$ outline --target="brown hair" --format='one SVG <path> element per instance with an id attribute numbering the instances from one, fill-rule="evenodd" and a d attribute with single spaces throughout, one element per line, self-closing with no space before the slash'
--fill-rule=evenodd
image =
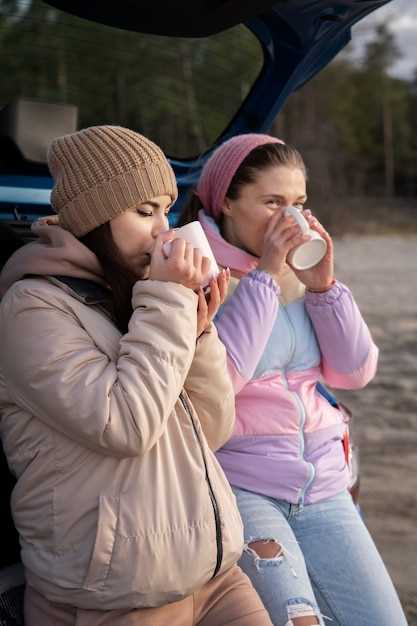
<path id="1" fill-rule="evenodd" d="M 226 197 L 232 199 L 236 199 L 239 195 L 241 188 L 246 185 L 254 182 L 260 171 L 273 166 L 282 166 L 291 167 L 295 169 L 300 169 L 307 180 L 307 172 L 305 164 L 299 152 L 293 147 L 287 144 L 277 143 L 267 143 L 253 149 L 242 162 L 236 171 L 227 190 Z M 204 207 L 193 190 L 181 211 L 177 226 L 182 226 L 197 219 L 198 213 Z"/>
<path id="2" fill-rule="evenodd" d="M 116 325 L 122 333 L 128 332 L 128 324 L 133 312 L 131 303 L 132 289 L 138 278 L 126 265 L 114 241 L 111 230 L 110 222 L 106 222 L 80 238 L 80 241 L 90 249 L 97 257 L 101 265 L 104 277 L 111 289 L 112 299 L 112 312 Z"/>

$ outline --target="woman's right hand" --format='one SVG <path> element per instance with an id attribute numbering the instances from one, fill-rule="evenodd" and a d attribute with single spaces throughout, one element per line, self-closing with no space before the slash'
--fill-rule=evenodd
<path id="1" fill-rule="evenodd" d="M 172 230 L 159 235 L 156 240 L 155 246 L 151 258 L 149 279 L 170 282 L 175 282 L 196 291 L 200 288 L 208 274 L 210 267 L 210 259 L 202 255 L 201 251 L 185 240 L 180 238 L 173 238 Z M 169 256 L 167 256 L 163 249 L 163 244 L 168 241 L 171 241 Z"/>
<path id="2" fill-rule="evenodd" d="M 271 218 L 266 229 L 264 237 L 262 254 L 258 265 L 258 269 L 268 272 L 276 281 L 285 263 L 289 251 L 305 241 L 309 240 L 309 236 L 303 234 L 298 224 L 292 216 L 286 214 L 284 209 L 277 211 Z"/>

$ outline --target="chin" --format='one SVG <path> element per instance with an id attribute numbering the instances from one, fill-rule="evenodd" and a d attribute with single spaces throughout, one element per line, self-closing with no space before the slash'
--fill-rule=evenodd
<path id="1" fill-rule="evenodd" d="M 134 264 L 131 264 L 131 273 L 135 276 L 137 280 L 145 279 L 149 279 L 150 267 L 150 254 L 142 255 Z"/>

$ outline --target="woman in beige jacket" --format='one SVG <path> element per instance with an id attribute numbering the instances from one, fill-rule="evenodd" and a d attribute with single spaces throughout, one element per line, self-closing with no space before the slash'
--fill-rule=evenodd
<path id="1" fill-rule="evenodd" d="M 100 126 L 55 139 L 47 157 L 54 180 L 52 201 L 61 225 L 37 225 L 38 240 L 21 248 L 7 263 L 0 278 L 0 391 L 1 437 L 10 468 L 18 480 L 12 496 L 13 517 L 20 536 L 22 557 L 26 576 L 25 618 L 27 626 L 166 626 L 270 626 L 270 621 L 251 584 L 236 564 L 242 550 L 242 527 L 233 494 L 212 452 L 228 440 L 234 421 L 234 393 L 227 374 L 225 352 L 210 321 L 227 292 L 227 272 L 212 284 L 209 304 L 198 289 L 209 262 L 181 238 L 174 241 L 168 259 L 161 248 L 169 235 L 166 214 L 178 195 L 174 175 L 160 148 L 142 136 L 121 127 Z"/>

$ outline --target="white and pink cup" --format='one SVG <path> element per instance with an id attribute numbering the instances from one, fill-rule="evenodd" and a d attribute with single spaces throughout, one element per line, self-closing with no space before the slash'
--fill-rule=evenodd
<path id="1" fill-rule="evenodd" d="M 310 239 L 290 251 L 287 258 L 292 267 L 298 270 L 305 270 L 315 266 L 320 262 L 325 255 L 327 250 L 327 242 L 320 236 L 318 232 L 311 229 L 307 221 L 299 209 L 294 206 L 286 207 L 286 214 L 292 216 L 298 224 L 303 234 L 308 234 Z"/>
<path id="2" fill-rule="evenodd" d="M 207 287 L 212 279 L 217 277 L 220 271 L 215 258 L 203 229 L 199 221 L 193 221 L 180 228 L 175 229 L 176 238 L 181 238 L 190 243 L 201 251 L 202 255 L 210 259 L 210 268 L 202 286 L 203 288 Z M 168 257 L 170 253 L 172 243 L 172 239 L 164 243 L 162 248 L 165 255 Z"/>

